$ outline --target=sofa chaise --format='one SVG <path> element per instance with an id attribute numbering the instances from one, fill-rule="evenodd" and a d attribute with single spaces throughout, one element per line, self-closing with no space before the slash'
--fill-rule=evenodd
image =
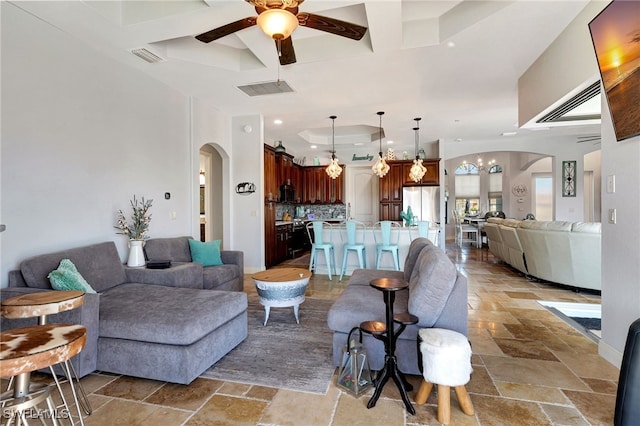
<path id="1" fill-rule="evenodd" d="M 377 278 L 400 278 L 409 282 L 409 289 L 397 292 L 394 305 L 394 313 L 408 312 L 418 317 L 419 323 L 407 326 L 397 340 L 396 353 L 398 365 L 403 373 L 420 375 L 417 339 L 418 331 L 423 328 L 436 327 L 450 329 L 468 336 L 468 299 L 466 278 L 457 271 L 455 266 L 443 251 L 425 238 L 417 238 L 412 241 L 405 262 L 403 271 L 397 271 L 366 269 L 356 269 L 350 278 L 344 291 L 331 307 L 328 314 L 328 326 L 333 332 L 333 361 L 338 367 L 342 360 L 342 352 L 346 345 L 349 331 L 365 321 L 385 321 L 385 306 L 382 293 L 369 285 L 370 281 Z M 385 357 L 384 343 L 363 332 L 363 342 L 371 370 L 381 370 L 384 365 Z"/>
<path id="2" fill-rule="evenodd" d="M 203 286 L 203 266 L 197 263 L 179 263 L 167 269 L 128 268 L 123 265 L 113 242 L 105 242 L 36 256 L 22 262 L 19 270 L 9 272 L 9 287 L 2 289 L 2 299 L 29 292 L 54 291 L 46 275 L 57 268 L 62 259 L 70 259 L 81 274 L 97 293 L 86 293 L 83 307 L 75 310 L 49 316 L 48 321 L 78 323 L 87 327 L 87 342 L 84 349 L 74 360 L 78 373 L 83 376 L 96 370 L 182 384 L 188 384 L 246 338 L 247 334 L 247 294 L 239 291 L 209 290 Z M 2 319 L 2 329 L 35 324 L 36 318 L 21 320 Z M 223 259 L 235 258 L 238 262 L 235 267 L 242 267 L 242 252 L 223 254 Z M 213 268 L 209 274 L 214 275 Z"/>

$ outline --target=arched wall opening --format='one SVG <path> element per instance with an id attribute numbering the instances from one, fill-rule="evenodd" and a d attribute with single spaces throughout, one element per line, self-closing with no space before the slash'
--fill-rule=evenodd
<path id="1" fill-rule="evenodd" d="M 229 159 L 224 150 L 214 143 L 209 143 L 200 147 L 199 174 L 199 201 L 200 223 L 200 240 L 205 241 L 224 240 L 225 230 L 225 224 L 229 221 L 225 220 L 224 199 L 229 195 L 225 193 L 225 189 L 229 187 L 225 182 L 227 174 L 224 173 L 225 167 L 228 168 Z"/>

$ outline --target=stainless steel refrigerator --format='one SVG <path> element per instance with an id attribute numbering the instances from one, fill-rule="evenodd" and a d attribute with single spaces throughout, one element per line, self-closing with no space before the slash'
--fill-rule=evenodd
<path id="1" fill-rule="evenodd" d="M 433 223 L 440 223 L 440 187 L 417 187 L 403 187 L 403 212 L 407 213 L 409 205 L 411 207 L 412 213 L 417 219 L 419 221 L 429 221 Z"/>

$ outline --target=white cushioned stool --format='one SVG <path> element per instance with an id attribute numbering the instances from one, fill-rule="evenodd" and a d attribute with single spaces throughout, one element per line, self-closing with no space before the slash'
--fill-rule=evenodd
<path id="1" fill-rule="evenodd" d="M 472 370 L 471 363 L 471 348 L 467 339 L 463 334 L 450 330 L 438 328 L 427 328 L 419 330 L 420 348 L 422 357 L 423 373 L 424 379 L 416 396 L 415 402 L 419 405 L 424 404 L 427 400 L 434 384 L 438 385 L 438 399 L 437 418 L 440 423 L 448 424 L 450 420 L 450 387 L 454 388 L 460 406 L 463 412 L 468 415 L 474 415 L 474 408 L 464 385 L 469 382 Z"/>

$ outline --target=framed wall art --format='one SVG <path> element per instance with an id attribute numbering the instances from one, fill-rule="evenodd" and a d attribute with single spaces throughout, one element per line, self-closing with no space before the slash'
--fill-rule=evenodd
<path id="1" fill-rule="evenodd" d="M 562 197 L 576 197 L 576 161 L 562 161 Z"/>

